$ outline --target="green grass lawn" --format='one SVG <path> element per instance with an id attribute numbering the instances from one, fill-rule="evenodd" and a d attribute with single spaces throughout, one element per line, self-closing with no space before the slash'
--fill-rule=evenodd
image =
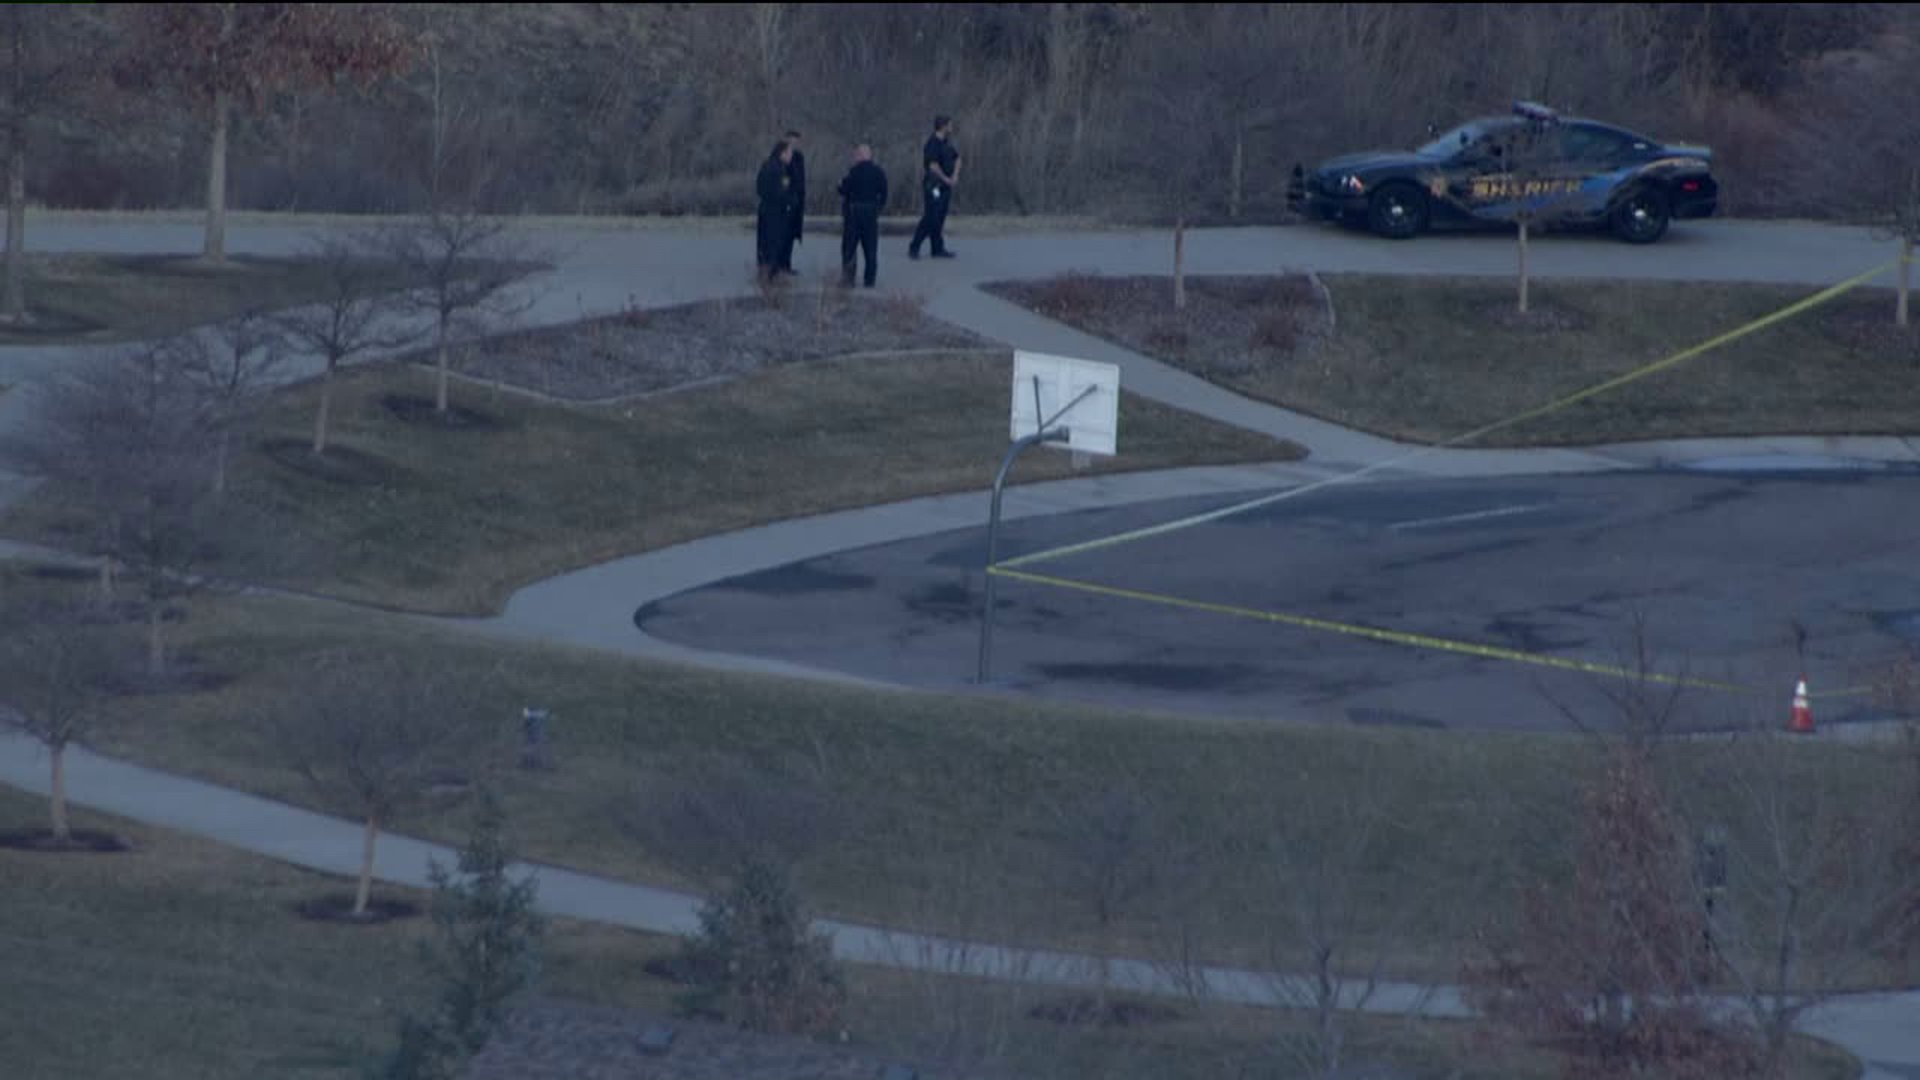
<path id="1" fill-rule="evenodd" d="M 994 290 L 1077 327 L 1193 371 L 1243 394 L 1377 434 L 1418 442 L 1439 442 L 1546 404 L 1710 339 L 1817 292 L 1816 288 L 1733 284 L 1549 280 L 1533 282 L 1530 315 L 1518 317 L 1512 280 L 1334 274 L 1323 278 L 1336 317 L 1330 338 L 1306 332 L 1325 323 L 1318 300 L 1300 278 L 1234 279 L 1191 278 L 1188 316 L 1173 312 L 1166 279 L 1065 276 L 1047 282 L 994 285 Z M 1894 327 L 1891 291 L 1863 288 L 1645 379 L 1461 445 L 1492 447 L 1583 445 L 1647 439 L 1747 435 L 1911 434 L 1920 427 L 1920 329 Z"/>
<path id="2" fill-rule="evenodd" d="M 431 932 L 424 917 L 361 928 L 312 922 L 294 914 L 301 901 L 350 888 L 350 883 L 185 836 L 82 811 L 75 825 L 110 830 L 135 844 L 120 854 L 31 854 L 0 849 L 0 947 L 8 975 L 0 981 L 0 1056 L 10 1077 L 140 1077 L 144 1080 L 351 1080 L 392 1042 L 396 1013 L 430 993 L 415 951 Z M 1031 1016 L 1032 1007 L 1065 1001 L 1064 991 L 856 967 L 850 972 L 847 1022 L 853 1047 L 909 1060 L 960 1062 L 1029 1078 L 1099 1076 L 1125 1080 L 1201 1080 L 1238 1069 L 1298 1068 L 1305 1048 L 1303 1015 L 1174 1002 L 1172 1017 L 1131 1027 L 1067 1025 Z M 544 949 L 540 994 L 571 1001 L 670 1013 L 678 988 L 643 969 L 675 947 L 667 938 L 557 919 Z M 1553 1076 L 1552 1058 L 1537 1052 L 1486 1053 L 1466 1024 L 1362 1017 L 1351 1021 L 1349 1059 L 1394 1063 L 1419 1080 L 1529 1080 Z M 1853 1075 L 1846 1054 L 1808 1041 L 1793 1080 L 1836 1080 Z M 41 801 L 0 788 L 0 826 L 38 819 Z M 426 904 L 422 891 L 382 888 L 377 895 Z"/>
<path id="3" fill-rule="evenodd" d="M 109 752 L 301 804 L 315 801 L 271 739 L 267 719 L 312 688 L 306 658 L 339 645 L 412 651 L 501 705 L 497 715 L 475 718 L 512 743 L 522 703 L 553 708 L 558 768 L 548 773 L 509 769 L 505 793 L 531 854 L 547 861 L 670 886 L 699 888 L 730 833 L 670 824 L 676 791 L 753 827 L 787 830 L 808 895 L 837 917 L 1025 943 L 1155 955 L 1183 937 L 1216 962 L 1271 964 L 1275 955 L 1304 962 L 1295 942 L 1273 938 L 1304 887 L 1285 861 L 1333 858 L 1340 872 L 1309 892 L 1338 888 L 1365 928 L 1350 941 L 1356 966 L 1384 953 L 1389 970 L 1414 978 L 1454 978 L 1473 930 L 1509 918 L 1519 881 L 1565 874 L 1574 832 L 1576 782 L 1591 762 L 1589 745 L 1576 737 L 1322 728 L 1203 721 L 1030 703 L 863 690 L 692 670 L 573 651 L 505 646 L 314 600 L 204 599 L 179 631 L 177 654 L 217 688 L 123 699 L 97 743 Z M 1806 780 L 1841 806 L 1883 798 L 1901 759 L 1871 749 L 1824 743 L 1805 745 Z M 1725 810 L 1723 751 L 1711 743 L 1674 743 L 1666 753 L 1680 789 L 1707 792 L 1703 813 Z M 457 841 L 458 817 L 430 808 L 393 823 L 400 831 Z M 1364 848 L 1342 847 L 1350 814 L 1375 813 L 1390 823 Z M 1884 965 L 1862 973 L 1862 985 L 1909 977 Z M 1112 821 L 1134 822 L 1113 842 Z"/>
<path id="4" fill-rule="evenodd" d="M 1009 355 L 964 354 L 815 362 L 766 370 L 731 382 L 615 407 L 571 408 L 466 386 L 458 399 L 472 422 L 454 429 L 404 417 L 386 404 L 392 398 L 431 396 L 429 376 L 409 367 L 382 366 L 353 372 L 337 386 L 330 458 L 317 467 L 308 449 L 315 388 L 303 385 L 276 397 L 235 469 L 226 556 L 210 565 L 215 574 L 400 608 L 450 614 L 492 614 L 515 589 L 557 573 L 737 528 L 810 514 L 989 486 L 1006 446 Z M 1121 406 L 1122 454 L 1093 462 L 1091 472 L 1298 458 L 1300 448 L 1126 395 Z M 50 484 L 7 515 L 9 534 L 78 547 L 70 501 Z M 1014 479 L 1029 482 L 1075 475 L 1069 455 L 1050 451 L 1027 455 Z"/>
<path id="5" fill-rule="evenodd" d="M 169 335 L 256 308 L 277 309 L 295 307 L 319 299 L 327 287 L 318 263 L 308 259 L 231 256 L 227 267 L 211 268 L 194 258 L 178 256 L 47 254 L 28 254 L 24 277 L 29 319 L 25 326 L 0 326 L 0 345 L 110 343 Z M 406 279 L 398 269 L 373 275 L 369 282 L 381 290 L 402 287 Z"/>

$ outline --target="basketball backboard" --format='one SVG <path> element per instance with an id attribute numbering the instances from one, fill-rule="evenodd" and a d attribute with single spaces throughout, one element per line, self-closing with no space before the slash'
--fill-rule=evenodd
<path id="1" fill-rule="evenodd" d="M 1044 422 L 1050 430 L 1065 429 L 1067 441 L 1047 444 L 1082 454 L 1114 455 L 1117 451 L 1119 368 L 1113 364 L 1016 350 L 1012 377 L 1010 439 L 1017 440 L 1037 433 Z"/>

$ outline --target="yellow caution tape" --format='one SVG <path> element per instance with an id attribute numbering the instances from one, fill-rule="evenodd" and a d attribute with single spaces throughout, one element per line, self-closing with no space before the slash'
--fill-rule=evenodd
<path id="1" fill-rule="evenodd" d="M 986 568 L 988 573 L 1011 579 L 1087 593 L 1275 623 L 1387 643 L 1632 680 L 1638 680 L 1682 687 L 1736 693 L 1763 694 L 1767 691 L 1725 682 L 1637 671 L 1627 668 L 1474 642 L 1306 616 L 1199 600 L 1014 569 L 1004 563 Z M 1808 695 L 1810 699 L 1856 696 L 1871 692 L 1871 688 L 1859 687 Z"/>
<path id="2" fill-rule="evenodd" d="M 1346 473 L 1219 509 L 1092 540 L 1031 553 L 997 563 L 999 567 L 1015 568 L 1118 545 L 1192 527 L 1310 493 L 1335 484 L 1349 482 L 1559 410 L 1672 367 L 1827 302 L 1897 266 L 1901 260 L 1897 258 L 1720 335 L 1642 367 L 1543 405 L 1437 443 Z"/>
<path id="3" fill-rule="evenodd" d="M 1628 372 L 1535 408 L 1357 470 L 1172 521 L 1019 556 L 985 568 L 990 574 L 1063 588 L 1314 629 L 1383 642 L 1602 675 L 1738 693 L 1764 693 L 1757 689 L 1712 681 L 1635 672 L 1620 667 L 1527 652 L 1480 643 L 1391 630 L 1311 617 L 1194 600 L 1022 571 L 1018 567 L 1115 546 L 1200 525 L 1356 479 L 1560 410 L 1665 370 L 1830 301 L 1906 261 L 1904 257 L 1885 263 L 1710 339 Z M 1816 700 L 1871 694 L 1872 687 L 1853 687 L 1809 695 Z"/>

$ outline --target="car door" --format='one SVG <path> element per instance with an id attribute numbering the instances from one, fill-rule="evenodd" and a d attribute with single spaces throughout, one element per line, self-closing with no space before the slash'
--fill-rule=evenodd
<path id="1" fill-rule="evenodd" d="M 1652 148 L 1651 144 L 1629 133 L 1597 124 L 1575 122 L 1564 125 L 1561 134 L 1560 151 L 1567 164 L 1566 176 L 1577 183 L 1581 196 L 1579 209 L 1588 213 L 1599 213 L 1619 179 L 1645 159 Z"/>
<path id="2" fill-rule="evenodd" d="M 1446 201 L 1454 216 L 1472 218 L 1483 217 L 1506 199 L 1511 180 L 1504 156 L 1504 147 L 1515 127 L 1511 122 L 1492 122 L 1475 133 L 1447 163 L 1444 174 Z"/>
<path id="3" fill-rule="evenodd" d="M 1511 221 L 1563 196 L 1578 185 L 1562 159 L 1558 125 L 1526 121 L 1510 121 L 1491 128 L 1466 154 L 1465 165 L 1451 187 L 1455 199 L 1473 218 L 1490 221 Z"/>

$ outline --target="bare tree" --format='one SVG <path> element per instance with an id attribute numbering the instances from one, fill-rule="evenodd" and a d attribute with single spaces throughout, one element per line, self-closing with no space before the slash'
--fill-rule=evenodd
<path id="1" fill-rule="evenodd" d="M 1905 13 L 1912 36 L 1889 55 L 1865 55 L 1832 65 L 1816 84 L 1797 126 L 1797 149 L 1819 180 L 1820 200 L 1829 207 L 1837 207 L 1899 245 L 1900 257 L 1895 315 L 1896 326 L 1911 325 L 1911 295 L 1916 244 L 1920 244 L 1920 118 L 1910 104 L 1920 92 L 1920 21 Z"/>
<path id="2" fill-rule="evenodd" d="M 1915 895 L 1915 868 L 1901 861 L 1902 821 L 1886 809 L 1899 803 L 1903 778 L 1877 751 L 1842 747 L 1809 762 L 1805 746 L 1773 725 L 1739 732 L 1708 769 L 1681 784 L 1695 831 L 1712 851 L 1703 863 L 1716 867 L 1700 891 L 1715 962 L 1732 982 L 1762 1037 L 1764 1075 L 1778 1075 L 1788 1040 L 1800 1018 L 1840 992 L 1870 979 L 1897 939 L 1898 928 L 1881 917 L 1899 897 Z M 1835 770 L 1834 756 L 1856 758 L 1851 767 Z"/>
<path id="3" fill-rule="evenodd" d="M 401 69 L 410 61 L 411 48 L 398 23 L 376 5 L 224 2 L 128 5 L 131 35 L 121 77 L 134 87 L 154 86 L 179 92 L 207 117 L 211 127 L 207 175 L 207 219 L 204 258 L 211 263 L 225 262 L 226 188 L 230 129 L 235 106 L 259 112 L 274 90 L 327 83 L 344 76 L 367 80 Z"/>
<path id="4" fill-rule="evenodd" d="M 435 412 L 445 415 L 449 408 L 450 346 L 455 334 L 484 333 L 527 311 L 533 303 L 532 296 L 508 291 L 525 273 L 532 256 L 529 246 L 511 233 L 508 221 L 483 217 L 464 200 L 437 208 L 424 217 L 386 230 L 382 246 L 417 289 L 408 294 L 408 307 L 432 317 L 436 372 Z"/>
<path id="5" fill-rule="evenodd" d="M 313 454 L 324 455 L 327 446 L 334 377 L 339 366 L 365 352 L 402 347 L 420 336 L 396 322 L 405 311 L 404 295 L 392 292 L 395 267 L 391 260 L 380 258 L 378 242 L 372 238 L 322 233 L 308 248 L 321 276 L 321 297 L 315 304 L 278 315 L 277 323 L 290 342 L 317 354 L 322 361 L 320 400 L 316 411 Z"/>
<path id="6" fill-rule="evenodd" d="M 8 610 L 0 647 L 0 717 L 47 748 L 51 770 L 49 808 L 52 841 L 58 846 L 71 843 L 65 773 L 65 753 L 70 744 L 83 739 L 100 713 L 115 666 L 100 620 L 80 605 L 48 602 Z"/>
<path id="7" fill-rule="evenodd" d="M 211 505 L 212 426 L 201 393 L 187 372 L 179 342 L 164 341 L 91 358 L 38 390 L 40 399 L 26 432 L 0 442 L 0 453 L 21 471 L 53 482 L 84 505 L 104 557 L 103 590 L 115 558 L 140 572 L 148 630 L 147 672 L 156 676 L 165 670 L 164 623 L 167 603 L 192 587 L 191 572 L 214 525 Z"/>
<path id="8" fill-rule="evenodd" d="M 1749 1075 L 1755 1066 L 1746 1043 L 1718 1026 L 1708 994 L 1712 967 L 1706 948 L 1706 922 L 1696 899 L 1693 849 L 1654 772 L 1647 739 L 1611 739 L 1584 792 L 1579 843 L 1567 881 L 1526 885 L 1516 924 L 1488 943 L 1485 957 L 1468 964 L 1468 999 L 1497 1024 L 1525 1038 L 1545 1040 L 1568 1054 L 1568 1075 L 1578 1078 L 1637 1075 L 1651 1070 L 1665 1076 L 1703 1080 Z"/>
<path id="9" fill-rule="evenodd" d="M 1462 190 L 1448 189 L 1428 193 L 1461 205 L 1477 215 L 1510 221 L 1516 229 L 1517 311 L 1524 315 L 1531 310 L 1530 240 L 1535 233 L 1568 218 L 1576 209 L 1581 184 L 1565 152 L 1563 127 L 1551 117 L 1528 115 L 1505 119 L 1475 142 L 1461 146 L 1461 164 L 1475 171 Z"/>
<path id="10" fill-rule="evenodd" d="M 1348 783 L 1334 797 L 1293 797 L 1292 790 L 1311 791 L 1314 784 L 1278 785 L 1275 794 L 1275 837 L 1262 891 L 1272 898 L 1267 951 L 1275 998 L 1305 1011 L 1311 1019 L 1304 1064 L 1313 1076 L 1338 1077 L 1346 1065 L 1351 1011 L 1365 1008 L 1379 989 L 1386 965 L 1414 914 L 1445 902 L 1442 898 L 1379 885 L 1389 867 L 1399 859 L 1398 882 L 1416 879 L 1401 822 L 1393 819 L 1380 759 L 1391 752 L 1380 742 L 1360 742 Z"/>
<path id="11" fill-rule="evenodd" d="M 208 332 L 184 337 L 179 344 L 185 369 L 205 397 L 216 441 L 212 485 L 215 498 L 224 498 L 227 487 L 232 437 L 240 430 L 269 389 L 274 371 L 287 359 L 285 334 L 270 314 L 262 309 L 246 310 L 215 324 Z"/>
<path id="12" fill-rule="evenodd" d="M 273 738 L 288 765 L 307 779 L 328 810 L 355 818 L 363 823 L 363 843 L 352 915 L 366 914 L 379 833 L 428 797 L 434 784 L 453 777 L 477 786 L 496 763 L 498 727 L 490 723 L 468 673 L 391 650 L 347 648 L 303 662 L 309 671 L 301 693 L 284 701 L 272 725 Z"/>
<path id="13" fill-rule="evenodd" d="M 1112 982 L 1112 956 L 1117 925 L 1153 887 L 1159 866 L 1157 825 L 1151 803 L 1133 784 L 1119 784 L 1091 792 L 1056 809 L 1057 829 L 1054 835 L 1058 858 L 1074 900 L 1092 919 L 1098 938 L 1099 1010 L 1104 1010 Z"/>
<path id="14" fill-rule="evenodd" d="M 841 822 L 819 779 L 804 770 L 775 771 L 726 759 L 680 762 L 671 774 L 649 777 L 636 804 L 623 810 L 628 828 L 650 852 L 704 887 L 717 888 L 750 864 L 768 865 L 789 873 L 801 865 L 835 834 Z"/>
<path id="15" fill-rule="evenodd" d="M 4 119 L 7 148 L 7 209 L 4 284 L 0 291 L 0 318 L 17 324 L 26 318 L 24 272 L 27 189 L 27 163 L 30 144 L 41 126 L 62 113 L 72 113 L 81 88 L 95 71 L 89 46 L 97 46 L 98 18 L 83 5 L 49 4 L 12 4 L 2 16 L 5 36 Z"/>

